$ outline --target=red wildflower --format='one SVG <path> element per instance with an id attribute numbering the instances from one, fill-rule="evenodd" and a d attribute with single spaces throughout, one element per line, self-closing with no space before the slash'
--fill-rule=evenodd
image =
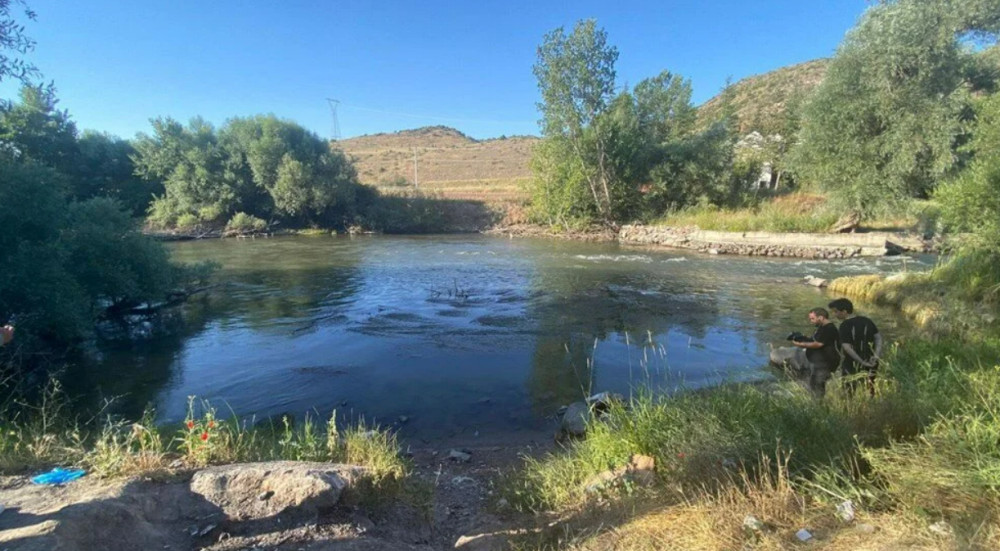
<path id="1" fill-rule="evenodd" d="M 215 423 L 214 420 L 210 420 L 207 425 L 209 429 L 213 428 L 215 427 Z"/>
<path id="2" fill-rule="evenodd" d="M 200 437 L 202 441 L 207 441 L 209 438 L 209 433 L 207 432 L 203 432 Z"/>
<path id="3" fill-rule="evenodd" d="M 188 420 L 186 423 L 187 428 L 190 430 L 194 428 L 195 424 L 192 420 Z"/>

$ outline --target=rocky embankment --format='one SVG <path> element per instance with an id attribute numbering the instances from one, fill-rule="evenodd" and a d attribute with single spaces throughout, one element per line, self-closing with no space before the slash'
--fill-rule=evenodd
<path id="1" fill-rule="evenodd" d="M 682 228 L 663 226 L 627 225 L 621 228 L 617 238 L 623 244 L 653 245 L 694 250 L 711 254 L 733 254 L 737 255 L 831 259 L 889 255 L 905 252 L 928 252 L 931 246 L 921 238 L 898 233 L 881 232 L 827 234 L 805 233 L 739 232 L 706 231 L 695 228 Z"/>

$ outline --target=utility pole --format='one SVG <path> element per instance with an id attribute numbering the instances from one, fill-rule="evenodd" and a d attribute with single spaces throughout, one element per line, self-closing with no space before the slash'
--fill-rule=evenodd
<path id="1" fill-rule="evenodd" d="M 340 133 L 339 122 L 337 112 L 337 108 L 339 105 L 340 101 L 329 98 L 326 99 L 330 107 L 332 116 L 332 140 L 336 141 L 340 139 Z"/>
<path id="2" fill-rule="evenodd" d="M 417 159 L 417 148 L 413 146 L 413 162 L 414 184 L 415 188 L 419 187 L 418 186 L 418 182 Z"/>

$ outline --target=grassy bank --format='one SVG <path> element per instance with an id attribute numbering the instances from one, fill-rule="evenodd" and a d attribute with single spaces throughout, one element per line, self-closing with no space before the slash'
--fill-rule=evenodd
<path id="1" fill-rule="evenodd" d="M 391 485 L 406 478 L 408 467 L 399 454 L 398 441 L 393 433 L 361 422 L 350 424 L 338 422 L 335 410 L 327 420 L 307 416 L 298 424 L 286 418 L 255 423 L 235 416 L 223 419 L 210 404 L 191 399 L 186 420 L 179 426 L 160 426 L 155 423 L 152 410 L 135 422 L 111 418 L 96 423 L 82 424 L 70 419 L 58 390 L 51 390 L 38 407 L 21 409 L 17 414 L 7 415 L 0 424 L 0 471 L 5 474 L 20 474 L 54 466 L 78 466 L 99 477 L 146 476 L 166 476 L 208 465 L 275 460 L 296 460 L 346 463 L 368 467 L 372 482 Z"/>
<path id="2" fill-rule="evenodd" d="M 933 310 L 926 334 L 894 344 L 884 359 L 873 397 L 864 392 L 850 393 L 838 378 L 831 381 L 826 399 L 817 400 L 791 381 L 770 387 L 739 385 L 673 397 L 643 396 L 631 403 L 614 406 L 603 421 L 593 423 L 587 438 L 542 459 L 530 459 L 504 482 L 505 498 L 516 509 L 558 518 L 557 529 L 542 530 L 520 542 L 525 549 L 792 549 L 802 545 L 795 533 L 806 528 L 815 538 L 813 547 L 825 549 L 1000 549 L 1000 334 L 994 326 L 999 278 L 989 258 L 964 254 L 927 273 L 883 278 L 861 277 L 836 281 L 832 291 L 899 307 L 917 317 Z M 626 477 L 609 484 L 593 485 L 596 474 L 624 466 L 634 454 L 652 455 L 656 463 L 656 482 L 648 487 Z M 836 507 L 849 500 L 857 513 L 853 521 L 842 520 Z M 959 311 L 977 317 L 950 318 Z"/>
<path id="3" fill-rule="evenodd" d="M 1000 411 L 1000 340 L 972 345 L 955 339 L 903 343 L 889 355 L 874 398 L 864 393 L 850 394 L 834 380 L 826 400 L 816 400 L 794 384 L 771 388 L 740 385 L 674 398 L 645 397 L 613 408 L 605 421 L 593 424 L 589 436 L 563 452 L 527 462 L 523 470 L 506 481 L 506 499 L 520 510 L 558 515 L 572 528 L 527 543 L 525 548 L 646 549 L 733 549 L 749 544 L 756 548 L 792 548 L 797 530 L 807 528 L 829 549 L 857 549 L 857 524 L 873 524 L 879 531 L 868 535 L 863 547 L 876 548 L 880 545 L 927 545 L 931 548 L 994 549 L 1000 542 L 1000 448 Z M 603 471 L 624 465 L 633 454 L 651 455 L 656 461 L 657 481 L 650 489 L 626 482 L 588 490 L 588 481 Z M 837 505 L 850 499 L 858 511 L 858 521 L 845 524 L 836 514 Z M 927 527 L 943 519 L 951 529 L 951 536 L 935 536 Z M 757 517 L 766 527 L 758 532 L 743 527 L 746 514 Z"/>

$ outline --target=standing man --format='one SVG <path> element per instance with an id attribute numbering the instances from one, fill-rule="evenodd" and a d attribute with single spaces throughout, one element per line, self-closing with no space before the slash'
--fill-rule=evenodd
<path id="1" fill-rule="evenodd" d="M 811 341 L 792 341 L 792 345 L 806 349 L 806 357 L 812 365 L 809 382 L 810 390 L 818 397 L 824 397 L 826 388 L 826 384 L 832 373 L 840 362 L 839 345 L 839 335 L 836 327 L 830 320 L 828 311 L 822 308 L 815 308 L 810 310 L 808 316 L 809 322 L 817 328 Z"/>
<path id="2" fill-rule="evenodd" d="M 841 369 L 843 375 L 847 376 L 856 374 L 863 368 L 868 372 L 867 383 L 870 394 L 874 396 L 875 390 L 874 382 L 883 346 L 883 339 L 877 327 L 872 320 L 866 317 L 854 314 L 854 308 L 852 302 L 845 298 L 839 298 L 829 303 L 829 307 L 835 317 L 841 321 L 839 335 L 841 344 L 844 354 Z M 853 384 L 847 388 L 854 390 L 857 385 Z"/>

